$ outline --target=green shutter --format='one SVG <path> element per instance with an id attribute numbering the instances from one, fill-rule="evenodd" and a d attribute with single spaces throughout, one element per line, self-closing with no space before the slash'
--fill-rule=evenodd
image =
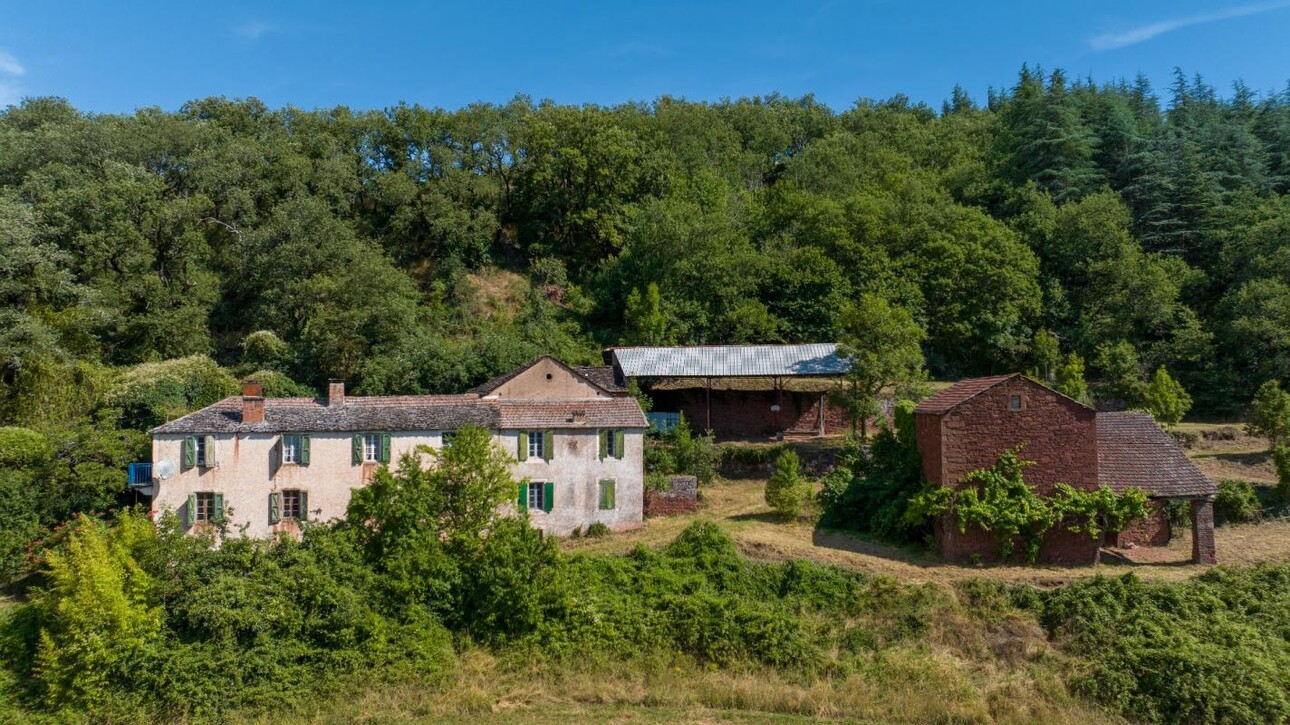
<path id="1" fill-rule="evenodd" d="M 543 509 L 544 512 L 549 512 L 553 509 L 554 489 L 554 482 L 544 482 Z"/>
<path id="2" fill-rule="evenodd" d="M 204 460 L 199 463 L 206 467 L 213 467 L 217 464 L 216 443 L 214 436 L 205 436 L 205 451 Z"/>
<path id="3" fill-rule="evenodd" d="M 298 460 L 300 465 L 308 466 L 310 462 L 310 436 L 307 434 L 301 434 L 299 438 Z"/>
<path id="4" fill-rule="evenodd" d="M 282 494 L 279 492 L 272 492 L 269 494 L 268 511 L 269 520 L 270 524 L 277 524 L 281 519 L 281 504 Z"/>
<path id="5" fill-rule="evenodd" d="M 190 527 L 196 523 L 196 517 L 197 507 L 195 494 L 189 494 L 187 502 L 186 525 Z"/>
<path id="6" fill-rule="evenodd" d="M 214 506 L 213 521 L 216 523 L 222 523 L 224 518 L 224 505 L 223 494 L 217 491 L 214 495 Z"/>
<path id="7" fill-rule="evenodd" d="M 603 460 L 607 457 L 608 453 L 609 437 L 612 432 L 607 430 L 601 430 L 599 434 L 599 458 Z"/>
<path id="8" fill-rule="evenodd" d="M 553 459 L 554 446 L 554 431 L 548 430 L 543 432 L 543 458 L 545 461 L 549 461 Z"/>
<path id="9" fill-rule="evenodd" d="M 381 438 L 380 461 L 383 463 L 389 463 L 391 459 L 391 436 L 387 433 L 382 433 Z"/>
<path id="10" fill-rule="evenodd" d="M 364 443 L 362 434 L 358 434 L 353 437 L 352 442 L 352 461 L 353 465 L 359 465 L 363 463 L 363 453 Z"/>
<path id="11" fill-rule="evenodd" d="M 307 521 L 309 517 L 308 496 L 308 492 L 304 490 L 300 490 L 298 495 L 299 497 L 299 521 Z"/>
<path id="12" fill-rule="evenodd" d="M 518 484 L 517 512 L 522 512 L 527 511 L 527 493 L 528 485 L 525 481 Z"/>
<path id="13" fill-rule="evenodd" d="M 182 443 L 182 464 L 185 469 L 190 469 L 196 466 L 196 439 L 193 437 L 186 437 Z"/>
<path id="14" fill-rule="evenodd" d="M 521 462 L 527 460 L 528 448 L 528 435 L 527 431 L 520 431 L 518 434 L 517 460 Z"/>
<path id="15" fill-rule="evenodd" d="M 615 481 L 607 479 L 599 482 L 599 508 L 603 510 L 611 510 L 615 508 Z"/>
<path id="16" fill-rule="evenodd" d="M 625 435 L 623 430 L 617 430 L 613 432 L 615 439 L 615 458 L 622 459 L 624 455 L 625 441 Z"/>

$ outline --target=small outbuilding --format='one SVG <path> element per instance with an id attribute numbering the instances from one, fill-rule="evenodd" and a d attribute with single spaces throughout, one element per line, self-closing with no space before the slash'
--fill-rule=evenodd
<path id="1" fill-rule="evenodd" d="M 616 384 L 623 386 L 634 380 L 653 401 L 652 419 L 665 419 L 681 413 L 694 428 L 713 431 L 721 439 L 796 436 L 818 436 L 844 432 L 851 424 L 843 409 L 829 403 L 829 393 L 837 388 L 841 378 L 851 367 L 838 353 L 837 343 L 772 345 L 725 345 L 670 347 L 615 347 L 604 351 L 605 364 L 612 367 Z"/>
<path id="2" fill-rule="evenodd" d="M 1193 561 L 1211 564 L 1215 558 L 1212 503 L 1217 488 L 1185 455 L 1172 438 L 1158 427 L 1149 414 L 1136 412 L 1103 413 L 1020 374 L 962 380 L 920 403 L 915 410 L 916 437 L 927 481 L 958 489 L 967 473 L 991 466 L 1003 452 L 1022 446 L 1022 457 L 1032 462 L 1025 476 L 1040 496 L 1052 495 L 1058 482 L 1089 491 L 1103 485 L 1119 492 L 1134 486 L 1149 493 L 1153 514 L 1145 520 L 1132 522 L 1125 531 L 1109 533 L 1103 542 L 1061 529 L 1048 532 L 1039 554 L 1040 562 L 1072 564 L 1092 562 L 1100 545 L 1162 545 L 1168 542 L 1169 531 L 1163 503 L 1174 499 L 1191 502 L 1193 525 Z M 976 556 L 988 561 L 995 557 L 997 544 L 987 532 L 970 527 L 962 533 L 955 522 L 940 520 L 935 527 L 936 542 L 945 558 L 960 561 Z"/>

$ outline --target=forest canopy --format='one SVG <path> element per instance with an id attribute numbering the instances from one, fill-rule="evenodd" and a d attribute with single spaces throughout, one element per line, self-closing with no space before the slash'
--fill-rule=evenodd
<path id="1" fill-rule="evenodd" d="M 4 422 L 29 425 L 43 386 L 93 382 L 100 370 L 205 355 L 232 369 L 264 371 L 310 387 L 339 376 L 366 393 L 457 392 L 544 351 L 577 363 L 597 360 L 599 347 L 622 342 L 721 343 L 837 340 L 846 306 L 868 294 L 908 311 L 926 334 L 922 347 L 933 378 L 1034 369 L 1036 332 L 1048 330 L 1100 380 L 1146 377 L 1162 366 L 1192 394 L 1197 413 L 1235 414 L 1267 379 L 1290 383 L 1290 90 L 1262 95 L 1238 83 L 1227 95 L 1183 73 L 1160 95 L 1144 80 L 1103 83 L 1023 67 L 1013 86 L 978 102 L 957 88 L 940 110 L 897 96 L 836 111 L 805 95 L 694 102 L 670 98 L 611 107 L 559 105 L 525 98 L 452 110 L 401 104 L 382 110 L 269 108 L 257 100 L 201 99 L 170 112 L 148 107 L 130 115 L 89 115 L 56 98 L 34 98 L 0 112 L 0 393 Z"/>

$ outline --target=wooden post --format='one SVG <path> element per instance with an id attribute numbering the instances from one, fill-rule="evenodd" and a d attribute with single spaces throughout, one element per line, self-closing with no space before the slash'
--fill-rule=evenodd
<path id="1" fill-rule="evenodd" d="M 819 397 L 818 416 L 818 436 L 825 436 L 825 431 L 826 411 L 825 409 L 827 393 L 821 393 Z"/>
<path id="2" fill-rule="evenodd" d="M 781 423 L 781 416 L 783 401 L 783 385 L 782 378 L 778 377 L 774 377 L 773 382 L 776 393 L 776 400 L 773 420 L 773 424 L 778 438 L 784 432 Z"/>
<path id="3" fill-rule="evenodd" d="M 712 378 L 704 378 L 705 392 L 706 422 L 705 432 L 712 430 L 711 417 L 711 394 Z"/>

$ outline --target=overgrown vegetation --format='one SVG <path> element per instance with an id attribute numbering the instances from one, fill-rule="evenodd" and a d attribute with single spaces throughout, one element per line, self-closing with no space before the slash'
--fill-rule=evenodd
<path id="1" fill-rule="evenodd" d="M 790 521 L 797 518 L 811 499 L 813 491 L 811 484 L 802 474 L 800 459 L 795 451 L 789 448 L 782 451 L 776 458 L 774 470 L 766 484 L 764 495 L 766 503 L 783 518 Z"/>

